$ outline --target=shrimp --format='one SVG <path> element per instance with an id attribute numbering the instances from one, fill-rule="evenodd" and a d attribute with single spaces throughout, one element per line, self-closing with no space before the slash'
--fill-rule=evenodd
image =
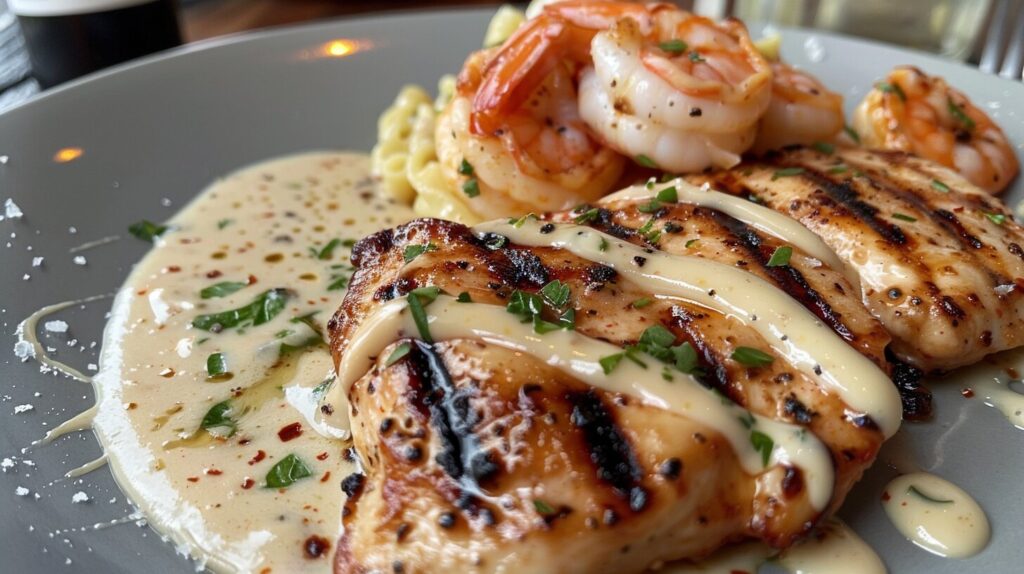
<path id="1" fill-rule="evenodd" d="M 485 49 L 470 56 L 459 77 L 455 95 L 438 119 L 435 136 L 438 158 L 449 182 L 463 190 L 471 210 L 482 217 L 494 218 L 533 211 L 557 211 L 595 200 L 615 187 L 623 170 L 625 158 L 596 141 L 578 114 L 576 87 L 571 67 L 556 61 L 515 106 L 507 106 L 499 117 L 494 118 L 487 132 L 471 129 L 473 98 L 477 92 L 485 70 L 499 52 Z"/>
<path id="2" fill-rule="evenodd" d="M 854 125 L 863 143 L 869 147 L 907 151 L 957 170 L 967 179 L 990 193 L 997 194 L 1004 190 L 1019 170 L 1019 161 L 1004 133 L 983 111 L 971 103 L 963 93 L 951 87 L 940 77 L 931 77 L 914 67 L 902 66 L 894 69 L 885 80 L 868 93 L 855 112 Z"/>
<path id="3" fill-rule="evenodd" d="M 753 150 L 757 154 L 795 144 L 808 144 L 832 141 L 844 127 L 843 102 L 842 96 L 827 89 L 818 79 L 806 72 L 794 68 L 782 62 L 772 62 L 773 77 L 771 102 L 760 122 Z"/>
<path id="4" fill-rule="evenodd" d="M 667 4 L 637 4 L 615 1 L 573 0 L 549 4 L 510 39 L 488 69 L 473 102 L 471 126 L 477 133 L 494 133 L 496 121 L 525 99 L 554 66 L 570 62 L 579 68 L 579 115 L 607 146 L 647 166 L 675 172 L 690 172 L 734 165 L 754 141 L 758 120 L 768 107 L 771 94 L 771 71 L 767 61 L 755 48 L 743 24 L 734 20 L 717 23 Z"/>

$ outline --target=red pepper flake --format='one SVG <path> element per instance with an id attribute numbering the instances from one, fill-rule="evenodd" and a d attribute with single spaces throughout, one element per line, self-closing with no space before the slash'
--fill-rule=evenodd
<path id="1" fill-rule="evenodd" d="M 253 487 L 255 483 L 254 479 L 250 478 L 251 477 L 247 477 L 242 481 L 241 486 L 242 488 L 247 490 L 252 488 Z"/>
<path id="2" fill-rule="evenodd" d="M 218 476 L 223 474 L 223 471 L 220 470 L 215 468 L 209 468 L 204 470 L 204 473 L 208 475 Z"/>
<path id="3" fill-rule="evenodd" d="M 187 480 L 194 483 L 199 481 L 199 477 L 188 477 Z"/>
<path id="4" fill-rule="evenodd" d="M 278 436 L 282 442 L 287 442 L 296 438 L 301 435 L 303 431 L 301 423 L 295 422 L 281 428 L 278 432 Z"/>
<path id="5" fill-rule="evenodd" d="M 164 270 L 165 273 L 176 273 L 181 271 L 181 267 L 177 265 L 173 265 L 166 267 Z"/>
<path id="6" fill-rule="evenodd" d="M 330 547 L 330 543 L 326 538 L 314 535 L 306 539 L 303 545 L 306 557 L 312 559 L 317 559 L 324 555 Z"/>
<path id="7" fill-rule="evenodd" d="M 316 459 L 322 461 L 327 459 L 329 455 L 326 451 L 321 453 L 316 456 Z"/>
<path id="8" fill-rule="evenodd" d="M 137 290 L 137 295 L 142 296 L 146 295 L 147 291 L 147 289 L 142 289 L 138 291 Z"/>
<path id="9" fill-rule="evenodd" d="M 248 278 L 248 284 L 251 285 L 257 283 L 257 277 L 253 275 L 249 275 Z"/>
<path id="10" fill-rule="evenodd" d="M 223 275 L 222 271 L 216 270 L 212 270 L 206 273 L 206 277 L 211 279 L 216 278 L 217 278 Z"/>
<path id="11" fill-rule="evenodd" d="M 883 502 L 888 502 L 891 498 L 890 494 L 887 491 L 883 491 L 882 497 L 881 498 Z"/>
<path id="12" fill-rule="evenodd" d="M 251 439 L 247 437 L 243 437 L 245 438 L 241 438 L 238 442 L 239 445 L 247 445 L 251 443 Z"/>
<path id="13" fill-rule="evenodd" d="M 254 465 L 262 460 L 266 457 L 266 453 L 262 450 L 258 450 L 258 451 L 248 462 L 249 465 Z"/>
<path id="14" fill-rule="evenodd" d="M 970 387 L 962 389 L 961 394 L 964 398 L 971 398 L 974 396 L 974 392 Z"/>
<path id="15" fill-rule="evenodd" d="M 330 471 L 326 471 L 324 475 L 321 477 L 320 482 L 326 482 L 330 479 L 331 473 Z"/>

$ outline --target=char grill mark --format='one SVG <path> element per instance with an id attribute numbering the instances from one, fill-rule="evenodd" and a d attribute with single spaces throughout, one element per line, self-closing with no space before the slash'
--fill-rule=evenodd
<path id="1" fill-rule="evenodd" d="M 730 233 L 750 255 L 777 286 L 799 302 L 829 326 L 846 341 L 853 342 L 856 337 L 823 297 L 811 287 L 799 270 L 789 265 L 771 267 L 767 265 L 773 253 L 767 251 L 762 238 L 752 229 L 744 223 L 721 212 L 711 211 L 713 217 L 719 225 Z"/>
<path id="2" fill-rule="evenodd" d="M 902 361 L 887 349 L 886 358 L 892 366 L 892 379 L 898 390 L 901 397 L 904 419 L 914 421 L 928 420 L 932 414 L 932 393 L 924 384 L 924 372 L 917 368 Z"/>
<path id="3" fill-rule="evenodd" d="M 453 479 L 468 491 L 476 491 L 480 483 L 494 476 L 499 468 L 490 455 L 480 449 L 480 442 L 474 431 L 478 418 L 470 406 L 470 397 L 466 390 L 457 389 L 440 356 L 429 343 L 415 339 L 406 360 L 411 370 L 412 384 L 415 395 L 409 399 L 431 422 L 442 448 L 435 458 L 438 465 Z"/>
<path id="4" fill-rule="evenodd" d="M 908 244 L 908 239 L 900 227 L 876 217 L 880 210 L 874 206 L 864 201 L 856 189 L 847 181 L 835 181 L 826 175 L 819 172 L 811 166 L 800 164 L 792 165 L 788 164 L 783 165 L 775 164 L 781 167 L 800 167 L 805 170 L 801 176 L 821 190 L 880 235 L 887 242 L 894 245 L 903 246 Z"/>
<path id="5" fill-rule="evenodd" d="M 952 228 L 954 232 L 961 240 L 964 244 L 974 249 L 981 249 L 986 245 L 975 236 L 969 233 L 964 227 L 954 213 L 944 209 L 938 209 L 933 212 L 938 218 L 945 222 L 948 227 Z"/>
<path id="6" fill-rule="evenodd" d="M 516 287 L 541 287 L 548 282 L 550 273 L 539 257 L 531 251 L 526 249 L 503 248 L 494 252 L 488 259 L 488 267 L 492 274 L 500 278 L 505 285 Z"/>
<path id="7" fill-rule="evenodd" d="M 713 388 L 734 399 L 730 393 L 729 373 L 725 365 L 712 347 L 708 345 L 706 338 L 701 332 L 694 321 L 696 317 L 684 307 L 676 305 L 672 309 L 673 323 L 684 331 L 686 339 L 694 348 L 698 356 L 701 370 L 706 374 L 696 379 L 709 388 Z"/>
<path id="8" fill-rule="evenodd" d="M 649 493 L 642 485 L 643 470 L 638 463 L 633 449 L 599 395 L 592 390 L 570 393 L 565 397 L 572 406 L 571 422 L 581 432 L 588 451 L 589 459 L 596 468 L 598 479 L 612 487 L 616 495 L 627 500 L 631 510 L 635 512 L 643 511 L 649 501 Z"/>

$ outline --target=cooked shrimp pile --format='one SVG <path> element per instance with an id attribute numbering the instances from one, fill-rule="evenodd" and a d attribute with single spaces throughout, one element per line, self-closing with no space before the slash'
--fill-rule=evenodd
<path id="1" fill-rule="evenodd" d="M 876 148 L 906 151 L 955 169 L 973 183 L 992 193 L 1001 193 L 1019 171 L 1019 160 L 1002 130 L 961 92 L 951 87 L 940 77 L 929 76 L 914 67 L 902 66 L 896 68 L 868 94 L 856 110 L 854 124 L 864 144 Z"/>

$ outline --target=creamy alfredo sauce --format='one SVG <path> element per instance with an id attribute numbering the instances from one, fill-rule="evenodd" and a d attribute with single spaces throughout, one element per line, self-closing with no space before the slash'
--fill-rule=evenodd
<path id="1" fill-rule="evenodd" d="M 899 476 L 886 486 L 883 496 L 883 506 L 890 520 L 901 533 L 919 547 L 942 557 L 963 558 L 977 554 L 988 544 L 990 527 L 985 513 L 973 498 L 957 486 L 935 475 L 919 472 Z"/>
<path id="2" fill-rule="evenodd" d="M 168 230 L 136 268 L 116 298 L 105 334 L 100 372 L 95 378 L 99 406 L 95 426 L 119 482 L 156 528 L 214 570 L 266 572 L 330 571 L 334 544 L 339 534 L 342 496 L 339 483 L 354 467 L 344 459 L 345 441 L 316 431 L 325 430 L 314 419 L 317 398 L 332 375 L 332 360 L 323 342 L 325 323 L 340 304 L 351 268 L 347 265 L 353 241 L 379 229 L 396 225 L 412 217 L 411 210 L 375 196 L 365 156 L 334 153 L 317 153 L 276 160 L 237 172 L 216 183 L 173 219 Z M 202 318 L 234 309 L 240 313 Z"/>

